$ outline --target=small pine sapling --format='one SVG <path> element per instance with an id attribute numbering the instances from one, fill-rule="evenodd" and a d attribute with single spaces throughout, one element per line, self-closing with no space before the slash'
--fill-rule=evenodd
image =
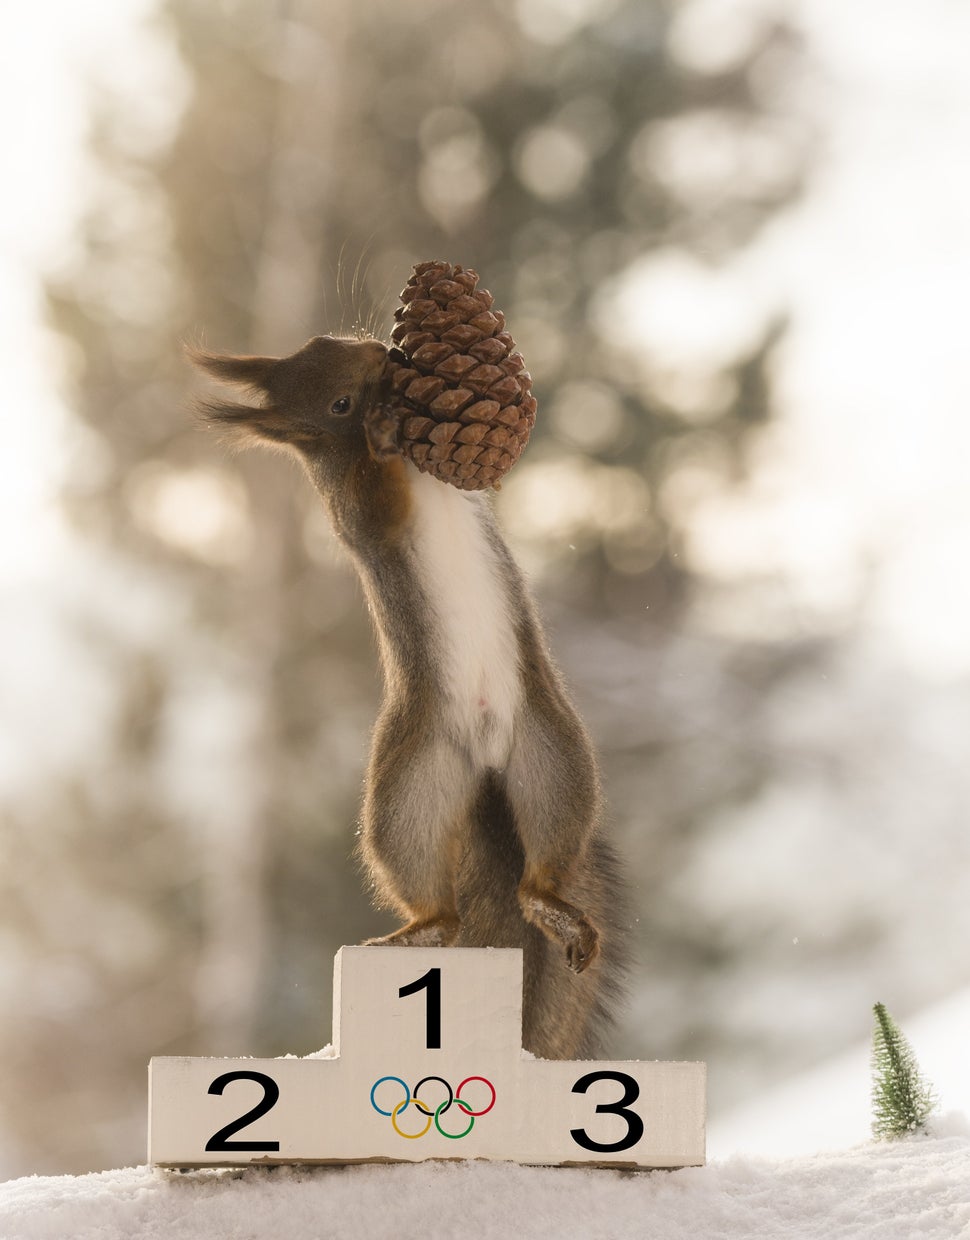
<path id="1" fill-rule="evenodd" d="M 911 1047 L 882 1003 L 876 1003 L 873 1008 L 875 1019 L 872 1056 L 872 1133 L 875 1139 L 893 1139 L 912 1133 L 925 1130 L 925 1121 L 937 1104 L 932 1087 L 922 1076 Z"/>

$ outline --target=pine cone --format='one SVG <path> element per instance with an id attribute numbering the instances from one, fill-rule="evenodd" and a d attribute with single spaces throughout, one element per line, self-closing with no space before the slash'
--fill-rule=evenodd
<path id="1" fill-rule="evenodd" d="M 372 439 L 388 450 L 391 443 L 422 470 L 467 491 L 494 487 L 520 456 L 535 422 L 536 402 L 531 392 L 531 378 L 499 311 L 492 310 L 492 295 L 478 287 L 478 273 L 437 260 L 416 265 L 402 295 L 385 374 L 389 396 L 371 424 Z"/>

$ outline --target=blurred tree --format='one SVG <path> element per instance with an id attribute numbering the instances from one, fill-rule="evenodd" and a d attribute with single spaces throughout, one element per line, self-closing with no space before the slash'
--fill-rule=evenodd
<path id="1" fill-rule="evenodd" d="M 439 256 L 477 268 L 505 311 L 535 378 L 541 413 L 533 445 L 502 497 L 524 553 L 543 566 L 542 587 L 557 624 L 568 633 L 610 625 L 638 684 L 659 662 L 692 586 L 673 481 L 700 461 L 725 484 L 742 475 L 748 438 L 769 417 L 766 370 L 780 326 L 768 320 L 697 381 L 642 354 L 622 318 L 629 278 L 649 256 L 677 254 L 716 272 L 798 191 L 806 144 L 795 122 L 765 102 L 796 50 L 790 32 L 765 20 L 729 62 L 696 65 L 677 50 L 677 8 L 659 0 L 518 0 L 323 3 L 305 0 L 165 0 L 158 35 L 176 43 L 185 80 L 172 82 L 173 137 L 149 141 L 128 101 L 105 99 L 91 137 L 99 173 L 74 264 L 49 285 L 51 317 L 77 359 L 70 399 L 88 434 L 66 499 L 79 528 L 111 557 L 135 595 L 146 575 L 173 601 L 164 632 L 113 647 L 111 677 L 130 712 L 100 738 L 102 753 L 56 810 L 66 858 L 86 854 L 87 913 L 96 920 L 108 885 L 152 928 L 141 959 L 116 944 L 117 966 L 83 1011 L 102 1021 L 127 995 L 144 994 L 145 1012 L 114 1030 L 119 1116 L 151 1052 L 270 1053 L 310 1049 L 326 1038 L 330 964 L 335 947 L 382 929 L 359 890 L 349 853 L 366 737 L 377 694 L 375 660 L 355 589 L 309 494 L 287 462 L 255 455 L 229 459 L 187 416 L 182 337 L 235 351 L 290 352 L 312 333 L 365 328 L 383 336 L 412 261 Z M 665 884 L 678 849 L 662 800 L 671 743 L 652 700 L 625 698 L 621 711 L 643 714 L 636 748 L 617 732 L 604 737 L 616 816 L 624 828 L 638 820 L 645 788 L 652 797 L 649 847 L 638 845 L 645 900 Z M 138 1107 L 81 1151 L 52 1139 L 46 1162 L 33 1145 L 29 1170 L 80 1170 L 140 1157 Z M 659 946 L 703 962 L 704 951 L 666 912 L 649 927 Z M 78 1128 L 86 1113 L 61 1098 L 61 1127 Z M 106 614 L 129 606 L 117 583 L 102 594 Z M 89 792 L 122 776 L 125 795 Z M 736 783 L 759 778 L 755 760 L 738 768 Z M 701 817 L 704 793 L 683 813 Z M 124 859 L 121 878 L 105 859 Z"/>

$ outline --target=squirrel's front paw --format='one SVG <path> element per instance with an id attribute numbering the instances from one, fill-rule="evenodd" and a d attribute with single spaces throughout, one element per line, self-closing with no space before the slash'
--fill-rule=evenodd
<path id="1" fill-rule="evenodd" d="M 575 925 L 575 936 L 568 941 L 566 945 L 567 964 L 570 969 L 577 973 L 583 972 L 599 952 L 599 936 L 597 930 L 584 918 Z"/>
<path id="2" fill-rule="evenodd" d="M 580 910 L 563 900 L 550 890 L 523 882 L 519 890 L 519 901 L 524 916 L 551 939 L 562 943 L 565 947 L 568 968 L 580 974 L 589 966 L 599 951 L 599 933 Z"/>
<path id="3" fill-rule="evenodd" d="M 372 455 L 376 460 L 385 460 L 400 454 L 400 419 L 396 416 L 383 404 L 378 404 L 371 407 L 364 416 L 365 436 Z"/>

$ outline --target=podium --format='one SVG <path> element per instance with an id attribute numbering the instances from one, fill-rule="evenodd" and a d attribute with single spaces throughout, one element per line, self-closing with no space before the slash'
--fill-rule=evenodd
<path id="1" fill-rule="evenodd" d="M 432 1159 L 487 1159 L 538 1165 L 587 1165 L 645 1169 L 703 1165 L 705 1157 L 705 1064 L 683 1062 L 538 1060 L 522 1049 L 522 952 L 510 949 L 342 947 L 335 960 L 332 1057 L 266 1059 L 252 1058 L 155 1057 L 149 1065 L 149 1163 L 155 1167 L 192 1168 L 265 1164 L 338 1164 L 368 1162 L 417 1162 Z"/>

